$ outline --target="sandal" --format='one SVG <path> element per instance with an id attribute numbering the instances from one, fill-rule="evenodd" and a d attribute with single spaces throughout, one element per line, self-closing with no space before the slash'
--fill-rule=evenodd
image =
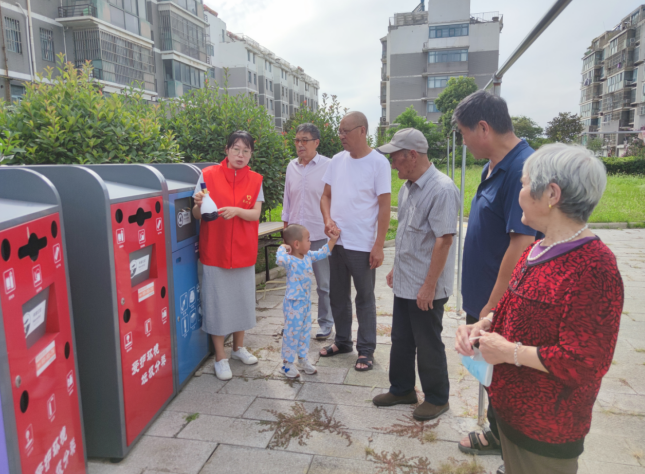
<path id="1" fill-rule="evenodd" d="M 483 428 L 482 433 L 488 442 L 488 445 L 483 445 L 480 440 L 478 432 L 470 432 L 468 436 L 471 446 L 469 447 L 463 446 L 460 442 L 458 445 L 460 451 L 467 454 L 480 455 L 501 455 L 501 445 L 488 426 Z"/>
<path id="2" fill-rule="evenodd" d="M 362 357 L 360 354 L 355 364 L 355 370 L 360 372 L 361 371 L 367 371 L 372 370 L 373 366 L 373 360 L 374 360 L 372 355 L 363 355 Z M 369 366 L 366 368 L 358 368 L 358 364 L 361 364 Z"/>
<path id="3" fill-rule="evenodd" d="M 331 357 L 340 354 L 346 353 L 350 353 L 354 350 L 343 347 L 338 347 L 335 351 L 333 348 L 333 344 L 322 349 L 327 353 L 322 355 L 319 351 L 320 356 L 323 357 Z"/>

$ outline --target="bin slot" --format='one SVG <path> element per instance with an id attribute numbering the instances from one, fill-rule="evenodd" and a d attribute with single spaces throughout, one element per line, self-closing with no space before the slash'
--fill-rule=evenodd
<path id="1" fill-rule="evenodd" d="M 145 211 L 141 208 L 138 208 L 136 214 L 131 215 L 128 217 L 128 221 L 131 225 L 136 222 L 141 228 L 144 225 L 146 220 L 152 218 L 152 211 Z"/>
<path id="2" fill-rule="evenodd" d="M 38 238 L 38 237 L 35 233 L 31 233 L 28 240 L 27 244 L 19 248 L 18 253 L 19 258 L 22 259 L 28 256 L 30 257 L 32 261 L 36 261 L 38 257 L 40 251 L 47 246 L 47 237 Z"/>

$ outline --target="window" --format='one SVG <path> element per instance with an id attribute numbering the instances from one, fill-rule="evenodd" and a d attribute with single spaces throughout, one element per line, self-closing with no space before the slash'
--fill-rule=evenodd
<path id="1" fill-rule="evenodd" d="M 618 49 L 618 37 L 610 42 L 609 49 L 610 50 L 609 55 L 613 55 L 613 54 L 617 53 Z"/>
<path id="2" fill-rule="evenodd" d="M 223 28 L 221 31 L 221 41 L 224 42 L 225 42 L 225 31 Z"/>
<path id="3" fill-rule="evenodd" d="M 624 79 L 624 71 L 607 79 L 607 92 L 613 92 L 623 88 L 624 84 L 623 85 Z"/>
<path id="4" fill-rule="evenodd" d="M 207 43 L 207 52 L 208 56 L 214 56 L 214 45 L 209 43 L 208 45 Z"/>
<path id="5" fill-rule="evenodd" d="M 469 36 L 469 24 L 465 24 L 444 25 L 438 26 L 431 26 L 429 29 L 429 38 L 439 38 L 450 37 Z"/>
<path id="6" fill-rule="evenodd" d="M 254 65 L 256 62 L 256 57 L 255 53 L 252 54 L 252 59 Z"/>
<path id="7" fill-rule="evenodd" d="M 458 77 L 456 76 L 432 76 L 428 78 L 428 89 L 441 88 L 447 87 L 446 86 L 449 79 L 453 77 Z"/>
<path id="8" fill-rule="evenodd" d="M 20 102 L 22 98 L 26 91 L 24 86 L 15 85 L 11 85 L 10 87 L 11 93 L 11 98 L 13 102 Z"/>
<path id="9" fill-rule="evenodd" d="M 249 70 L 248 75 L 248 82 L 251 83 L 252 83 L 252 74 Z"/>
<path id="10" fill-rule="evenodd" d="M 253 76 L 253 82 L 256 86 L 257 84 L 257 74 L 254 73 Z"/>
<path id="11" fill-rule="evenodd" d="M 17 53 L 22 54 L 22 47 L 21 40 L 20 25 L 19 21 L 5 16 L 6 42 L 7 40 L 7 50 L 13 52 Z"/>
<path id="12" fill-rule="evenodd" d="M 215 78 L 215 68 L 210 68 L 208 69 L 209 77 L 213 79 Z"/>
<path id="13" fill-rule="evenodd" d="M 272 72 L 272 65 L 273 64 L 269 63 L 269 72 Z"/>
<path id="14" fill-rule="evenodd" d="M 468 49 L 462 49 L 460 50 L 452 50 L 430 51 L 428 54 L 428 63 L 435 63 L 458 62 L 463 62 L 468 60 Z"/>
<path id="15" fill-rule="evenodd" d="M 47 61 L 54 62 L 54 54 L 53 35 L 53 31 L 51 30 L 40 28 L 41 45 L 42 55 L 43 60 Z"/>
<path id="16" fill-rule="evenodd" d="M 305 91 L 308 91 L 309 89 L 309 84 L 305 83 Z"/>
<path id="17" fill-rule="evenodd" d="M 427 113 L 438 113 L 440 112 L 437 108 L 434 101 L 428 101 L 427 106 Z"/>
<path id="18" fill-rule="evenodd" d="M 270 102 L 270 110 L 272 110 L 273 112 L 274 108 L 273 100 L 268 101 Z"/>
<path id="19" fill-rule="evenodd" d="M 269 81 L 269 89 L 272 93 L 273 91 L 273 82 L 271 81 Z"/>
<path id="20" fill-rule="evenodd" d="M 269 87 L 269 83 L 268 79 L 265 79 L 265 87 L 268 91 Z"/>
<path id="21" fill-rule="evenodd" d="M 248 49 L 247 51 L 247 56 L 249 63 L 251 60 L 251 53 Z"/>

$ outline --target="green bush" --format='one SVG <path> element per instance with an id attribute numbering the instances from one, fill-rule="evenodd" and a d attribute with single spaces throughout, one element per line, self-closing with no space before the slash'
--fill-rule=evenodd
<path id="1" fill-rule="evenodd" d="M 305 123 L 312 123 L 317 126 L 321 134 L 320 144 L 317 150 L 319 154 L 331 158 L 336 154 L 342 151 L 343 147 L 338 134 L 339 123 L 348 110 L 347 108 L 342 108 L 335 95 L 331 95 L 331 103 L 327 105 L 328 94 L 322 93 L 322 102 L 318 110 L 313 111 L 303 106 L 287 121 L 283 127 L 288 147 L 293 157 L 297 156 L 295 146 L 293 141 L 295 137 L 298 125 Z"/>
<path id="2" fill-rule="evenodd" d="M 626 157 L 603 157 L 602 159 L 606 167 L 608 174 L 645 175 L 645 157 L 640 156 L 630 156 Z"/>
<path id="3" fill-rule="evenodd" d="M 26 83 L 26 92 L 19 104 L 0 104 L 0 159 L 5 164 L 84 164 L 171 162 L 181 160 L 181 154 L 172 133 L 162 131 L 157 110 L 142 98 L 140 91 L 132 88 L 121 94 L 103 95 L 101 88 L 91 77 L 92 68 L 88 63 L 79 70 L 71 63 L 65 63 L 62 54 L 57 58 L 59 75 L 53 76 L 53 69 L 48 67 L 35 83 Z"/>
<path id="4" fill-rule="evenodd" d="M 186 162 L 221 162 L 225 157 L 225 149 L 228 136 L 236 130 L 247 130 L 255 140 L 255 151 L 249 165 L 255 171 L 262 175 L 265 199 L 263 211 L 274 208 L 282 203 L 286 168 L 291 156 L 283 135 L 275 129 L 274 119 L 263 106 L 256 105 L 254 99 L 247 95 L 228 95 L 226 87 L 220 93 L 219 86 L 212 87 L 207 83 L 205 88 L 195 89 L 179 98 L 160 101 L 160 115 L 167 117 L 164 121 L 164 128 L 173 133 Z"/>

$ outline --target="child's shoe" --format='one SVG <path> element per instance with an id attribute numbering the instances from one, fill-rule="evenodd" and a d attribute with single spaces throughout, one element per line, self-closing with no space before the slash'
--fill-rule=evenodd
<path id="1" fill-rule="evenodd" d="M 280 372 L 287 377 L 290 378 L 294 379 L 299 377 L 300 375 L 296 366 L 292 363 L 287 362 L 283 362 L 283 366 L 281 367 Z"/>
<path id="2" fill-rule="evenodd" d="M 297 367 L 304 371 L 306 375 L 312 375 L 317 373 L 317 369 L 310 362 L 308 358 L 298 358 L 298 360 Z"/>

